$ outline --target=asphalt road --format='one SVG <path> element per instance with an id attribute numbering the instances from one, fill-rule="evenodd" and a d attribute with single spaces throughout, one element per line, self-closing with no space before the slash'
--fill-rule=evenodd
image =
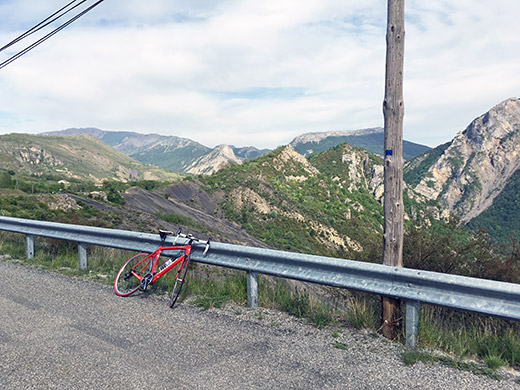
<path id="1" fill-rule="evenodd" d="M 234 305 L 206 311 L 184 302 L 170 310 L 166 298 L 148 295 L 123 298 L 116 296 L 110 286 L 0 260 L 0 274 L 3 285 L 0 291 L 0 382 L 3 389 L 129 389 L 140 388 L 163 389 L 451 389 L 520 389 L 512 377 L 499 381 L 438 365 L 418 363 L 412 366 L 404 366 L 401 357 L 402 346 L 372 334 L 344 329 L 337 338 L 333 338 L 333 329 L 318 329 L 302 321 L 268 309 L 250 309 Z M 334 348 L 334 342 L 345 343 L 346 349 Z"/>

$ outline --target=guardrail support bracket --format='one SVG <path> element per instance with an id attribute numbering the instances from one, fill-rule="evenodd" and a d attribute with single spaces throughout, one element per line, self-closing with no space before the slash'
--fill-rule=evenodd
<path id="1" fill-rule="evenodd" d="M 410 348 L 414 348 L 417 340 L 418 335 L 419 315 L 419 301 L 406 301 L 406 311 L 405 328 L 406 342 L 406 346 Z"/>
<path id="2" fill-rule="evenodd" d="M 252 308 L 258 307 L 258 276 L 257 272 L 247 271 L 247 295 L 248 305 L 251 309 Z"/>
<path id="3" fill-rule="evenodd" d="M 28 259 L 32 259 L 34 256 L 34 236 L 29 234 L 27 234 L 26 237 L 26 258 Z"/>
<path id="4" fill-rule="evenodd" d="M 78 268 L 81 270 L 86 270 L 87 268 L 87 245 L 84 243 L 78 243 Z"/>

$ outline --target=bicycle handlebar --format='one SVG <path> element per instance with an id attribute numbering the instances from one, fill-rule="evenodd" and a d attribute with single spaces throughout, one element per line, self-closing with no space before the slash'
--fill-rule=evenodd
<path id="1" fill-rule="evenodd" d="M 163 230 L 159 230 L 159 233 L 161 237 L 161 239 L 165 239 L 167 235 L 173 235 L 175 234 L 175 238 L 172 245 L 176 245 L 177 241 L 179 237 L 186 238 L 189 240 L 189 244 L 191 245 L 194 241 L 202 243 L 205 243 L 205 248 L 203 254 L 203 256 L 205 256 L 210 248 L 210 244 L 211 238 L 209 238 L 206 241 L 196 238 L 191 234 L 185 234 L 181 233 L 181 228 L 179 228 L 176 234 L 170 231 Z"/>

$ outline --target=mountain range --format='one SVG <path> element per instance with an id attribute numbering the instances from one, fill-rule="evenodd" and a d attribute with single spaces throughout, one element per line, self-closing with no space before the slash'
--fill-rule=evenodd
<path id="1" fill-rule="evenodd" d="M 345 252 L 354 257 L 373 245 L 372 236 L 381 234 L 384 168 L 382 157 L 362 149 L 354 148 L 348 144 L 341 144 L 319 153 L 314 152 L 306 158 L 291 145 L 279 148 L 261 157 L 199 179 L 202 190 L 216 195 L 226 217 L 245 226 L 251 234 L 290 250 L 316 248 L 325 252 Z M 417 216 L 433 216 L 438 219 L 459 219 L 462 223 L 474 228 L 483 227 L 498 240 L 507 240 L 508 236 L 520 239 L 520 109 L 520 99 L 510 97 L 474 120 L 450 142 L 428 151 L 408 161 L 404 170 L 406 219 L 410 220 Z M 299 145 L 308 145 L 319 140 L 301 137 Z"/>
<path id="2" fill-rule="evenodd" d="M 240 164 L 244 159 L 257 157 L 266 153 L 267 149 L 258 149 L 254 147 L 239 147 L 224 145 L 220 145 L 212 149 L 188 138 L 183 138 L 175 136 L 165 136 L 157 134 L 143 134 L 134 132 L 114 131 L 107 131 L 95 128 L 70 128 L 65 130 L 41 133 L 45 135 L 64 136 L 83 134 L 90 134 L 117 150 L 126 154 L 132 158 L 146 164 L 152 164 L 171 171 L 189 174 L 210 174 L 225 166 L 233 164 Z"/>
<path id="3" fill-rule="evenodd" d="M 159 168 L 137 162 L 126 155 L 135 156 L 141 153 L 165 157 L 171 153 L 186 172 L 199 175 L 159 189 L 121 189 L 128 206 L 143 211 L 153 206 L 153 218 L 170 213 L 179 213 L 204 225 L 205 221 L 214 221 L 207 229 L 216 230 L 216 218 L 256 239 L 280 248 L 332 255 L 338 251 L 354 257 L 376 252 L 373 237 L 382 233 L 383 159 L 377 154 L 343 143 L 320 152 L 319 148 L 348 136 L 355 140 L 380 135 L 380 129 L 368 129 L 347 133 L 309 133 L 298 137 L 290 144 L 268 152 L 254 148 L 242 149 L 224 145 L 211 149 L 187 139 L 125 132 L 110 132 L 97 129 L 70 129 L 59 134 L 77 134 L 72 136 L 50 136 L 10 135 L 0 136 L 1 163 L 4 170 L 22 171 L 34 176 L 41 172 L 88 180 L 108 178 L 123 181 L 151 178 L 164 179 Z M 518 192 L 520 188 L 520 99 L 512 98 L 500 103 L 473 121 L 451 141 L 413 157 L 406 163 L 404 173 L 406 218 L 411 219 L 418 215 L 432 215 L 438 218 L 448 218 L 453 215 L 472 228 L 484 227 L 504 240 L 510 234 L 520 239 L 520 202 Z M 107 144 L 115 144 L 116 151 Z M 92 135 L 76 135 L 87 132 Z"/>
<path id="4" fill-rule="evenodd" d="M 355 147 L 361 147 L 372 153 L 382 156 L 384 147 L 384 129 L 380 127 L 349 131 L 313 132 L 303 134 L 297 137 L 289 144 L 298 152 L 305 156 L 324 151 L 339 144 L 346 142 Z M 430 150 L 430 147 L 403 140 L 403 159 L 409 160 Z"/>
<path id="5" fill-rule="evenodd" d="M 236 147 L 232 145 L 219 145 L 212 149 L 190 139 L 173 136 L 165 136 L 157 134 L 143 134 L 132 132 L 107 131 L 95 128 L 71 128 L 64 130 L 41 133 L 45 135 L 66 136 L 84 134 L 90 134 L 116 149 L 145 164 L 152 164 L 176 172 L 194 175 L 203 174 L 211 174 L 227 166 L 235 164 L 241 164 L 244 160 L 258 157 L 268 153 L 269 149 L 259 149 L 253 146 L 243 147 Z M 295 138 L 290 144 L 296 151 L 306 156 L 323 151 L 342 143 L 347 142 L 355 147 L 360 147 L 376 154 L 382 155 L 384 140 L 384 131 L 381 127 L 363 130 L 305 133 Z M 410 159 L 425 152 L 431 148 L 426 146 L 403 140 L 403 154 L 405 159 Z"/>

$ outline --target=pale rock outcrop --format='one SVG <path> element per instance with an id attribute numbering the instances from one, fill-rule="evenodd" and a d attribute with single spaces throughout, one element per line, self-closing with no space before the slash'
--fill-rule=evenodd
<path id="1" fill-rule="evenodd" d="M 190 174 L 211 174 L 231 164 L 242 164 L 242 159 L 236 156 L 231 148 L 227 145 L 219 145 L 212 150 L 209 154 L 204 155 L 196 160 L 186 168 L 186 172 Z"/>
<path id="2" fill-rule="evenodd" d="M 446 150 L 428 170 L 428 173 L 414 189 L 416 193 L 430 200 L 438 200 L 443 208 L 461 217 L 463 221 L 468 221 L 477 216 L 491 205 L 496 197 L 504 188 L 511 175 L 520 167 L 520 99 L 510 98 L 499 104 L 483 115 L 477 118 L 462 132 L 458 133 Z"/>

